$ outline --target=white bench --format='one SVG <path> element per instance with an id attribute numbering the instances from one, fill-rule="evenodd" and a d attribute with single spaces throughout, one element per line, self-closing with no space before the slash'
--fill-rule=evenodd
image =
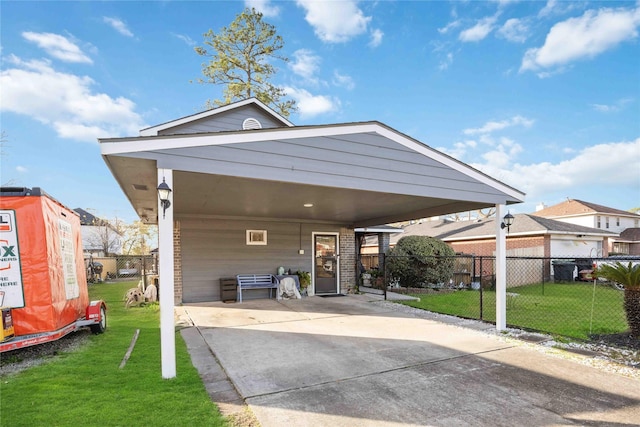
<path id="1" fill-rule="evenodd" d="M 269 297 L 271 298 L 272 289 L 277 289 L 279 285 L 278 279 L 273 274 L 239 274 L 237 277 L 237 284 L 238 302 L 242 304 L 242 290 L 253 289 L 269 289 Z"/>

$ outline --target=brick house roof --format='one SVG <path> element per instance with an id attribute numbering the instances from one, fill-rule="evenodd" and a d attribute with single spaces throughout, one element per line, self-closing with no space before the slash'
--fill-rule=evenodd
<path id="1" fill-rule="evenodd" d="M 495 238 L 495 218 L 487 218 L 476 221 L 449 221 L 445 220 L 427 221 L 406 226 L 403 233 L 399 233 L 391 236 L 390 244 L 394 245 L 402 237 L 410 235 L 426 235 L 446 241 L 485 238 Z M 605 236 L 610 237 L 618 235 L 616 233 L 536 216 L 529 214 L 515 214 L 514 222 L 509 231 L 509 235 L 567 234 Z"/>
<path id="2" fill-rule="evenodd" d="M 627 228 L 621 233 L 620 234 L 620 240 L 625 241 L 636 242 L 640 242 L 640 228 Z"/>
<path id="3" fill-rule="evenodd" d="M 573 199 L 570 199 L 566 201 L 543 209 L 532 214 L 539 217 L 554 218 L 585 215 L 601 214 L 605 214 L 623 216 L 638 216 L 630 212 L 612 208 L 596 204 Z"/>

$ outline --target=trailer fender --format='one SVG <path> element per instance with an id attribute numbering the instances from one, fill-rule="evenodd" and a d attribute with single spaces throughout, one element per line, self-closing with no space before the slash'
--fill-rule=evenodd
<path id="1" fill-rule="evenodd" d="M 107 307 L 105 302 L 101 300 L 96 300 L 90 302 L 86 309 L 86 320 L 93 322 L 89 325 L 92 332 L 96 334 L 103 333 L 106 329 L 107 323 L 106 319 L 106 315 Z"/>

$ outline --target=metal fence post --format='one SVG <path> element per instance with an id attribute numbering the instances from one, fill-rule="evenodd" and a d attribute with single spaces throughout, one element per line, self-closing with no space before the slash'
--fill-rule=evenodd
<path id="1" fill-rule="evenodd" d="M 542 276 L 541 285 L 542 295 L 544 295 L 545 276 L 545 263 L 543 259 L 542 261 Z"/>
<path id="2" fill-rule="evenodd" d="M 386 302 L 387 298 L 387 265 L 385 257 L 387 255 L 384 253 L 380 253 L 379 256 L 379 264 L 381 259 L 382 260 L 383 270 L 383 278 L 384 284 L 383 282 L 384 299 Z"/>
<path id="3" fill-rule="evenodd" d="M 479 257 L 480 267 L 480 289 L 479 296 L 480 294 L 480 299 L 479 310 L 480 308 L 479 319 L 483 321 L 483 286 L 482 282 L 483 262 L 483 257 L 481 256 Z"/>

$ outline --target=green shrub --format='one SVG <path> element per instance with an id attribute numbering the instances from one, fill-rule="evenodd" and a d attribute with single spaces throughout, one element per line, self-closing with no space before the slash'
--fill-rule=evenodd
<path id="1" fill-rule="evenodd" d="M 386 264 L 387 270 L 392 281 L 397 281 L 402 287 L 425 287 L 446 282 L 453 276 L 455 251 L 441 240 L 426 236 L 407 236 L 400 239 L 394 248 L 390 249 L 387 253 Z"/>

